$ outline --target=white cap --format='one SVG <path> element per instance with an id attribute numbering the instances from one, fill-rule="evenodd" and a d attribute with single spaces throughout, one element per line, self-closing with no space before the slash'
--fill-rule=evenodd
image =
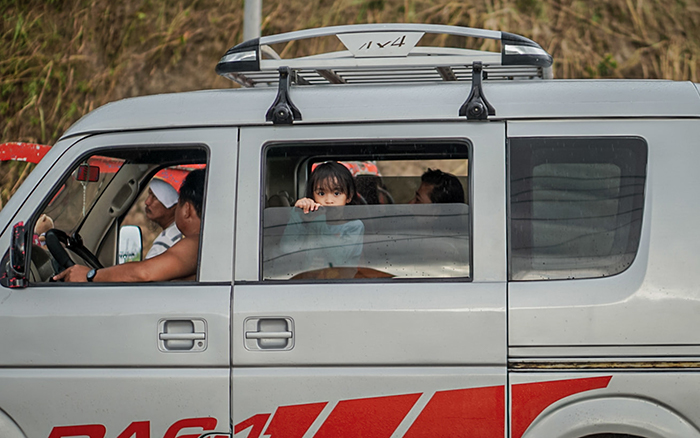
<path id="1" fill-rule="evenodd" d="M 168 183 L 160 179 L 153 179 L 150 183 L 150 188 L 158 200 L 168 209 L 175 205 L 178 201 L 179 194 L 174 187 Z"/>

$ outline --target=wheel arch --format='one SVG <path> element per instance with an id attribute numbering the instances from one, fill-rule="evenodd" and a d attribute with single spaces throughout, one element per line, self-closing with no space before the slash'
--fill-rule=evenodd
<path id="1" fill-rule="evenodd" d="M 6 414 L 4 410 L 0 409 L 0 437 L 7 438 L 27 438 L 26 436 L 20 428 L 10 416 Z"/>
<path id="2" fill-rule="evenodd" d="M 584 438 L 606 434 L 647 438 L 700 438 L 700 431 L 678 413 L 659 403 L 649 400 L 631 397 L 608 397 L 583 400 L 564 405 L 556 409 L 549 410 L 538 417 L 525 432 L 522 438 L 548 437 L 569 438 Z"/>

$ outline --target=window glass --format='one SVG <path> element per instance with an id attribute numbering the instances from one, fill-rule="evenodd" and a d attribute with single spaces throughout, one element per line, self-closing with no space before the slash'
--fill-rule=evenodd
<path id="1" fill-rule="evenodd" d="M 646 145 L 641 139 L 631 138 L 564 138 L 516 138 L 509 141 L 510 201 L 510 279 L 516 280 L 566 279 L 602 277 L 622 272 L 633 262 L 638 247 L 641 230 L 647 153 Z"/>
<path id="2" fill-rule="evenodd" d="M 47 196 L 44 206 L 35 212 L 28 222 L 33 228 L 31 255 L 30 278 L 31 283 L 45 283 L 72 263 L 99 269 L 128 261 L 137 261 L 148 258 L 148 251 L 160 235 L 174 226 L 160 241 L 165 251 L 183 236 L 174 223 L 179 188 L 187 174 L 194 169 L 206 169 L 207 151 L 202 148 L 123 148 L 115 147 L 83 159 L 73 164 L 72 172 Z M 155 179 L 161 183 L 146 207 L 146 200 Z"/>
<path id="3" fill-rule="evenodd" d="M 101 156 L 92 156 L 75 169 L 57 193 L 51 200 L 44 213 L 53 221 L 53 227 L 69 231 L 74 231 L 80 222 L 89 211 L 95 201 L 106 187 L 124 163 L 124 159 Z"/>
<path id="4" fill-rule="evenodd" d="M 447 143 L 431 144 L 388 143 L 384 144 L 287 145 L 270 147 L 265 151 L 265 202 L 263 218 L 263 246 L 262 277 L 266 280 L 317 280 L 378 278 L 442 278 L 470 276 L 468 181 L 468 145 Z M 317 209 L 304 213 L 303 201 L 315 205 Z"/>
<path id="5" fill-rule="evenodd" d="M 134 261 L 150 258 L 165 251 L 182 238 L 182 233 L 180 233 L 175 224 L 174 211 L 174 204 L 177 200 L 177 192 L 188 173 L 192 170 L 205 168 L 205 165 L 197 164 L 182 164 L 161 169 L 149 180 L 142 182 L 143 190 L 124 218 L 121 223 L 122 228 L 131 225 L 138 227 L 143 247 L 140 253 L 119 262 Z M 154 181 L 161 181 L 154 191 L 152 186 Z M 163 182 L 167 184 L 173 188 L 168 188 Z M 155 243 L 156 249 L 153 249 Z"/>

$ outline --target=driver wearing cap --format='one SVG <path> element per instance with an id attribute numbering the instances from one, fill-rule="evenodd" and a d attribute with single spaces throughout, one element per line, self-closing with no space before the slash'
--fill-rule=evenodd
<path id="1" fill-rule="evenodd" d="M 80 282 L 146 282 L 180 280 L 195 280 L 197 271 L 205 181 L 205 169 L 197 169 L 188 174 L 179 190 L 179 199 L 175 207 L 175 220 L 185 236 L 168 250 L 157 256 L 147 260 L 125 263 L 98 269 L 90 269 L 90 267 L 77 264 L 69 267 L 53 277 L 53 281 Z"/>
<path id="2" fill-rule="evenodd" d="M 164 252 L 176 243 L 182 238 L 182 234 L 175 224 L 175 215 L 176 205 L 178 201 L 178 194 L 175 188 L 167 182 L 156 178 L 151 181 L 148 191 L 148 196 L 145 201 L 145 211 L 147 218 L 160 226 L 163 230 L 154 241 L 145 258 L 149 259 L 158 255 Z"/>

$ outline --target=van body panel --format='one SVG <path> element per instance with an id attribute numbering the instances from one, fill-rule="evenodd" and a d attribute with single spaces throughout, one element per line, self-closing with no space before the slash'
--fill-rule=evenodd
<path id="1" fill-rule="evenodd" d="M 206 207 L 202 218 L 203 228 L 201 237 L 200 260 L 200 278 L 213 282 L 223 282 L 231 284 L 233 278 L 234 256 L 234 232 L 236 225 L 236 217 L 235 213 L 238 160 L 238 130 L 234 128 L 204 129 L 210 139 L 207 143 L 213 154 L 208 164 L 206 201 Z M 195 130 L 192 134 L 179 134 L 181 141 L 195 141 L 198 136 L 202 135 Z"/>
<path id="2" fill-rule="evenodd" d="M 696 87 L 690 82 L 656 81 L 558 80 L 554 81 L 509 81 L 483 84 L 484 93 L 496 111 L 495 120 L 632 117 L 700 117 L 700 103 Z M 272 88 L 213 90 L 132 98 L 108 104 L 83 117 L 65 133 L 64 137 L 105 132 L 159 128 L 266 125 L 265 114 L 274 101 L 277 90 Z M 439 83 L 414 85 L 372 85 L 320 86 L 316 87 L 292 86 L 290 97 L 303 116 L 295 125 L 326 123 L 402 122 L 415 121 L 449 121 L 462 122 L 466 119 L 459 117 L 459 109 L 470 93 L 468 83 Z M 382 105 L 368 104 L 367 96 L 372 96 L 372 101 Z"/>
<path id="3" fill-rule="evenodd" d="M 503 385 L 505 376 L 503 367 L 385 367 L 278 367 L 234 368 L 233 378 L 236 383 L 233 394 L 234 428 L 244 436 L 244 427 L 253 425 L 250 419 L 263 418 L 261 425 L 272 431 L 276 429 L 289 433 L 295 429 L 300 436 L 320 436 L 333 429 L 335 436 L 342 436 L 344 431 L 350 436 L 373 436 L 377 435 L 402 437 L 420 433 L 436 436 L 463 436 L 469 430 L 479 429 L 483 436 L 498 437 L 507 436 L 504 428 L 505 406 L 498 397 L 505 392 Z M 469 413 L 464 416 L 452 416 L 454 406 Z M 264 391 L 265 397 L 250 398 L 245 395 Z M 441 400 L 449 401 L 453 406 L 444 405 Z M 478 394 L 472 398 L 470 392 Z M 427 426 L 423 419 L 429 419 Z"/>
<path id="4" fill-rule="evenodd" d="M 26 438 L 26 436 L 13 420 L 9 416 L 3 412 L 0 412 L 0 433 L 3 437 L 12 438 Z"/>
<path id="5" fill-rule="evenodd" d="M 616 136 L 621 134 L 642 137 L 648 145 L 647 187 L 640 245 L 635 259 L 627 270 L 607 278 L 573 280 L 509 282 L 509 346 L 524 354 L 522 347 L 567 347 L 567 354 L 579 356 L 573 347 L 581 347 L 580 355 L 603 356 L 611 354 L 609 349 L 596 351 L 595 346 L 627 347 L 626 354 L 647 356 L 651 351 L 648 347 L 662 347 L 672 356 L 688 354 L 688 348 L 700 346 L 700 333 L 697 316 L 700 310 L 696 285 L 692 275 L 697 249 L 695 244 L 700 237 L 694 218 L 695 203 L 686 197 L 698 183 L 693 158 L 698 154 L 694 144 L 700 133 L 700 125 L 693 121 L 618 121 L 522 122 L 509 123 L 510 138 L 522 136 Z M 640 347 L 636 354 L 632 347 Z M 657 129 L 663 123 L 664 129 Z"/>
<path id="6" fill-rule="evenodd" d="M 94 368 L 6 368 L 2 370 L 0 402 L 10 417 L 21 426 L 27 437 L 71 436 L 89 436 L 96 431 L 107 431 L 106 436 L 112 438 L 127 430 L 138 435 L 148 432 L 153 436 L 162 437 L 179 431 L 228 430 L 228 368 Z M 180 427 L 189 423 L 190 428 Z"/>
<path id="7" fill-rule="evenodd" d="M 228 359 L 228 348 L 216 347 L 227 342 L 228 320 L 227 310 L 230 287 L 224 286 L 143 285 L 106 287 L 86 284 L 81 287 L 34 287 L 8 294 L 0 311 L 0 330 L 7 334 L 0 341 L 0 346 L 5 352 L 0 360 L 3 367 L 203 367 L 225 367 Z M 209 348 L 201 352 L 164 354 L 158 347 L 159 332 L 158 321 L 163 320 L 205 320 Z M 198 306 L 190 305 L 189 300 L 194 293 L 202 300 Z M 168 293 L 168 307 L 163 306 L 160 295 Z"/>
<path id="8" fill-rule="evenodd" d="M 436 287 L 429 284 L 392 284 L 370 283 L 361 286 L 344 284 L 330 285 L 235 285 L 233 332 L 233 366 L 370 366 L 405 365 L 409 366 L 446 365 L 502 366 L 505 362 L 503 320 L 504 305 L 498 302 L 503 290 L 502 284 L 488 283 L 479 285 L 450 282 Z M 249 318 L 287 316 L 294 320 L 295 345 L 290 351 L 248 351 L 243 344 L 245 320 Z M 455 348 L 445 349 L 443 345 L 451 345 Z"/>
<path id="9" fill-rule="evenodd" d="M 527 373 L 515 372 L 510 375 L 511 396 L 516 392 L 519 385 L 552 383 L 597 378 L 609 378 L 609 384 L 604 388 L 579 393 L 557 401 L 545 408 L 529 426 L 522 437 L 554 436 L 564 438 L 574 438 L 603 433 L 615 433 L 657 438 L 676 437 L 699 437 L 700 433 L 694 424 L 698 424 L 697 397 L 700 375 L 693 371 L 680 373 L 676 372 L 643 371 L 635 372 L 614 372 L 606 373 L 604 369 L 577 373 Z M 513 419 L 512 422 L 517 429 L 517 420 Z M 537 404 L 533 398 L 530 403 Z"/>

